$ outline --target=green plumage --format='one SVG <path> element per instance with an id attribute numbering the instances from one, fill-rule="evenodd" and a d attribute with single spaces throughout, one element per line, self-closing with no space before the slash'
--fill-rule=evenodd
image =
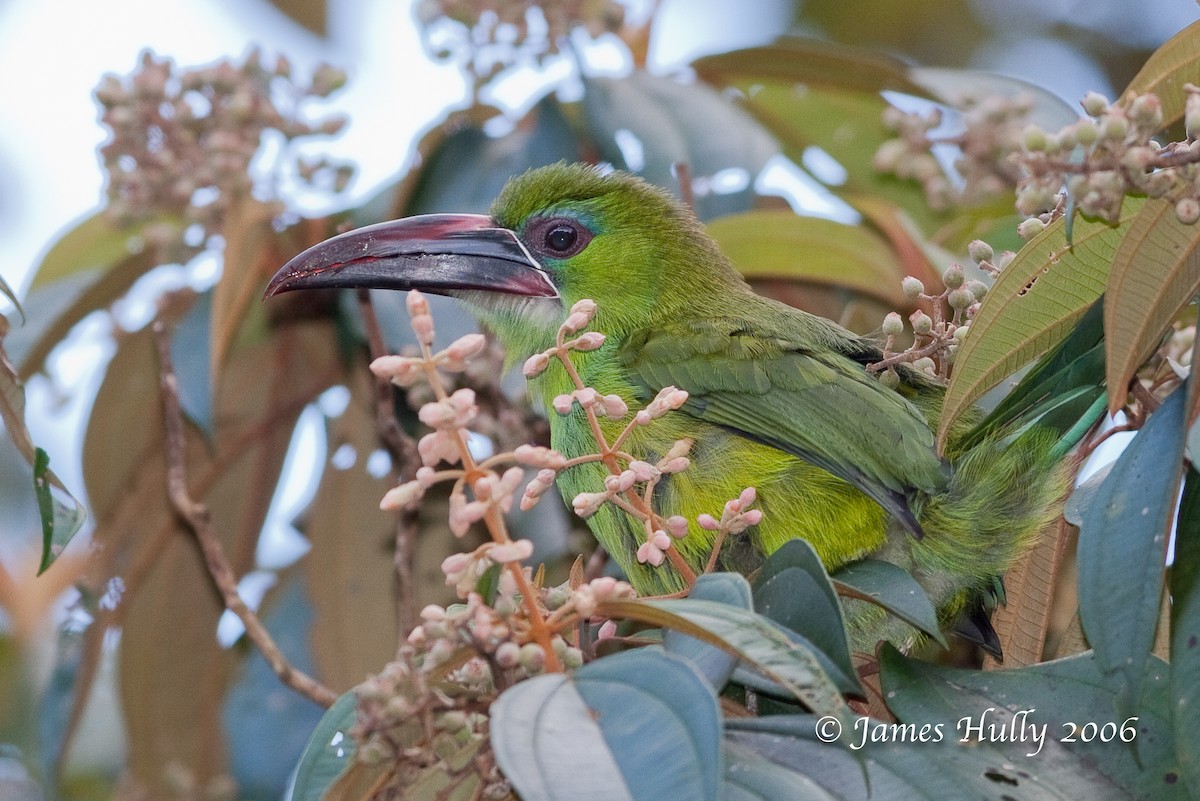
<path id="1" fill-rule="evenodd" d="M 764 520 L 724 548 L 721 566 L 748 572 L 790 537 L 809 539 L 830 571 L 867 554 L 894 562 L 913 572 L 948 622 L 1012 563 L 1030 538 L 1056 515 L 1056 503 L 1065 491 L 1065 476 L 1049 453 L 1053 437 L 1031 433 L 1001 447 L 997 438 L 957 454 L 952 443 L 946 461 L 934 454 L 932 428 L 941 407 L 942 389 L 911 371 L 903 370 L 900 390 L 886 389 L 864 367 L 882 357 L 875 344 L 828 321 L 753 294 L 691 213 L 666 193 L 624 173 L 603 176 L 589 167 L 558 165 L 529 172 L 511 181 L 491 209 L 495 220 L 519 235 L 551 275 L 562 299 L 529 298 L 477 291 L 457 292 L 500 335 L 514 360 L 550 346 L 567 306 L 589 297 L 600 307 L 592 328 L 609 336 L 601 350 L 575 356 L 582 379 L 602 393 L 617 393 L 635 410 L 669 384 L 689 391 L 686 407 L 636 431 L 625 449 L 651 461 L 682 437 L 694 439 L 691 468 L 662 482 L 655 502 L 662 515 L 720 515 L 723 504 L 747 486 L 757 487 Z M 668 565 L 652 569 L 633 558 L 642 539 L 641 524 L 609 505 L 588 521 L 598 539 L 644 595 L 680 589 L 681 577 Z M 848 607 L 855 648 L 869 651 L 880 637 L 905 645 L 916 636 L 912 629 L 858 602 Z M 578 254 L 558 260 L 529 239 L 542 220 L 571 220 L 591 231 L 592 239 Z M 552 445 L 570 457 L 596 450 L 582 412 L 565 416 L 551 415 Z M 601 488 L 605 469 L 589 464 L 560 474 L 559 485 L 565 498 Z M 694 567 L 703 565 L 713 537 L 694 523 L 678 548 Z M 530 385 L 543 402 L 572 389 L 563 371 L 552 368 Z M 604 427 L 614 436 L 622 425 L 609 420 Z"/>

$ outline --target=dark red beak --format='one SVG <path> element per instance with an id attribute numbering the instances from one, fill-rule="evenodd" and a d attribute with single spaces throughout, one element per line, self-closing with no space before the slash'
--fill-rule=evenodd
<path id="1" fill-rule="evenodd" d="M 265 298 L 296 289 L 325 288 L 354 288 L 417 289 L 436 294 L 451 294 L 457 290 L 479 290 L 531 297 L 556 297 L 558 293 L 549 276 L 512 231 L 498 226 L 489 216 L 457 214 L 431 214 L 411 217 L 364 227 L 335 236 L 304 251 L 284 265 L 268 283 Z"/>

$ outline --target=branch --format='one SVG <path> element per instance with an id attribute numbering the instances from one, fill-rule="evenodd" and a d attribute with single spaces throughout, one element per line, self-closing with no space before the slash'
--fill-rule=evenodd
<path id="1" fill-rule="evenodd" d="M 170 354 L 170 341 L 166 325 L 160 320 L 155 320 L 153 327 L 160 362 L 160 384 L 164 409 L 168 496 L 176 511 L 193 533 L 202 550 L 206 566 L 228 609 L 242 621 L 248 636 L 264 656 L 281 681 L 304 696 L 326 708 L 332 705 L 338 696 L 318 681 L 293 667 L 286 659 L 256 614 L 241 599 L 237 589 L 237 580 L 213 528 L 207 506 L 192 499 L 189 493 L 185 460 L 186 442 L 177 380 Z"/>

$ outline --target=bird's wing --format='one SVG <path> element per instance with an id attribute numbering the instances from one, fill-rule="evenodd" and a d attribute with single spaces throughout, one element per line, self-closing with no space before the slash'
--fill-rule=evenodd
<path id="1" fill-rule="evenodd" d="M 935 453 L 933 434 L 921 413 L 900 394 L 885 387 L 863 369 L 862 362 L 879 355 L 866 343 L 839 330 L 815 328 L 816 318 L 806 317 L 775 325 L 730 317 L 673 323 L 634 333 L 620 348 L 620 358 L 634 382 L 648 399 L 665 386 L 673 385 L 690 393 L 684 412 L 792 454 L 850 482 L 879 503 L 917 535 L 922 533 L 908 502 L 913 489 L 931 493 L 946 485 L 949 468 Z"/>

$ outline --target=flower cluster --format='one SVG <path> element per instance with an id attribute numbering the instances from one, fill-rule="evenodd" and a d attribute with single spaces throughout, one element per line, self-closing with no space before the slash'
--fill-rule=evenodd
<path id="1" fill-rule="evenodd" d="M 613 0 L 566 0 L 554 3 L 538 3 L 528 0 L 423 0 L 416 6 L 416 14 L 423 31 L 427 49 L 439 59 L 456 61 L 472 76 L 478 88 L 507 67 L 532 60 L 540 64 L 547 58 L 560 52 L 574 31 L 581 30 L 593 38 L 619 30 L 625 20 L 625 5 Z"/>
<path id="2" fill-rule="evenodd" d="M 941 209 L 1016 189 L 1016 209 L 1027 218 L 1018 231 L 1028 240 L 1065 211 L 1064 188 L 1082 214 L 1116 223 L 1125 195 L 1135 194 L 1172 201 L 1179 221 L 1190 225 L 1200 220 L 1200 87 L 1186 83 L 1185 141 L 1160 144 L 1155 139 L 1164 126 L 1162 101 L 1154 94 L 1128 94 L 1115 104 L 1096 92 L 1088 93 L 1081 102 L 1085 116 L 1052 132 L 1029 122 L 1030 98 L 990 99 L 968 105 L 963 114 L 963 132 L 940 138 L 931 132 L 941 124 L 941 112 L 907 114 L 891 107 L 885 114 L 885 123 L 899 135 L 879 148 L 874 163 L 879 171 L 921 181 L 931 207 Z M 933 144 L 954 144 L 961 150 L 955 166 L 962 183 L 955 189 L 930 151 Z"/>
<path id="3" fill-rule="evenodd" d="M 524 373 L 532 378 L 556 365 L 568 373 L 575 387 L 552 404 L 560 415 L 583 413 L 596 440 L 597 452 L 569 459 L 548 447 L 526 444 L 477 462 L 467 447 L 467 430 L 479 419 L 475 391 L 465 387 L 449 392 L 442 377 L 463 374 L 486 349 L 485 338 L 472 333 L 434 352 L 435 328 L 426 298 L 414 290 L 406 301 L 419 353 L 379 357 L 370 365 L 374 373 L 406 388 L 423 379 L 433 397 L 419 408 L 419 419 L 432 430 L 417 442 L 422 463 L 414 479 L 386 492 L 380 507 L 391 511 L 415 504 L 434 483 L 450 481 L 450 527 L 461 538 L 472 524 L 483 523 L 492 538 L 469 553 L 453 553 L 442 562 L 441 571 L 462 602 L 447 608 L 427 606 L 394 662 L 357 689 L 357 722 L 351 733 L 360 746 L 358 758 L 370 762 L 390 759 L 396 766 L 392 781 L 412 783 L 425 768 L 467 765 L 451 774 L 471 773 L 482 782 L 485 796 L 508 792 L 487 744 L 488 708 L 497 695 L 514 682 L 542 672 L 577 669 L 598 640 L 613 636 L 615 624 L 598 616 L 606 602 L 635 598 L 633 586 L 605 575 L 589 579 L 578 565 L 566 584 L 543 587 L 542 575 L 521 564 L 534 554 L 531 541 L 510 539 L 504 522 L 529 469 L 538 471 L 521 493 L 520 507 L 529 510 L 554 483 L 561 471 L 585 464 L 602 463 L 609 471 L 601 487 L 573 498 L 574 511 L 585 517 L 611 503 L 642 521 L 647 536 L 637 551 L 638 560 L 658 567 L 669 559 L 691 585 L 695 574 L 674 548 L 674 542 L 688 535 L 690 522 L 681 515 L 662 516 L 650 505 L 656 485 L 665 477 L 688 468 L 692 440 L 680 440 L 656 461 L 639 460 L 621 448 L 634 433 L 684 405 L 688 393 L 669 386 L 631 415 L 628 402 L 616 395 L 604 395 L 584 384 L 570 355 L 598 350 L 606 343 L 604 335 L 586 330 L 598 310 L 591 300 L 576 302 L 558 331 L 554 347 L 528 358 Z M 712 569 L 723 540 L 759 523 L 763 512 L 753 508 L 756 492 L 750 487 L 725 505 L 720 520 L 705 514 L 696 519 L 699 529 L 713 532 L 713 551 L 707 569 Z M 601 420 L 627 420 L 611 443 L 600 424 Z"/>
<path id="4" fill-rule="evenodd" d="M 969 325 L 989 287 L 981 280 L 967 280 L 963 266 L 952 263 L 942 274 L 943 291 L 935 295 L 927 294 L 923 283 L 912 275 L 904 278 L 901 285 L 905 296 L 919 304 L 919 308 L 908 317 L 913 342 L 906 350 L 896 352 L 897 341 L 905 332 L 904 320 L 898 312 L 886 314 L 881 328 L 886 339 L 884 345 L 884 359 L 869 366 L 871 371 L 880 371 L 880 380 L 893 388 L 900 383 L 895 367 L 904 362 L 934 380 L 946 381 L 958 348 L 969 330 Z M 981 271 L 993 277 L 1014 258 L 1015 254 L 1007 251 L 996 257 L 992 248 L 981 240 L 976 240 L 969 245 L 969 253 Z"/>
<path id="5" fill-rule="evenodd" d="M 1033 107 L 1033 99 L 1024 94 L 1012 97 L 988 96 L 981 98 L 964 98 L 961 109 L 961 131 L 955 135 L 935 136 L 932 132 L 943 124 L 943 112 L 936 107 L 926 112 L 904 112 L 893 106 L 886 108 L 883 120 L 885 125 L 898 136 L 884 142 L 876 153 L 873 163 L 876 170 L 921 183 L 931 209 L 941 211 L 956 205 L 969 205 L 998 195 L 1010 189 L 1022 177 L 1018 168 L 1007 157 L 1019 149 L 1021 132 Z M 931 149 L 934 144 L 955 145 L 959 152 L 953 166 L 961 179 L 959 183 L 952 183 Z"/>
<path id="6" fill-rule="evenodd" d="M 183 69 L 146 51 L 138 68 L 131 76 L 105 75 L 95 92 L 110 139 L 99 149 L 108 175 L 109 217 L 120 225 L 150 222 L 143 235 L 174 258 L 182 258 L 200 251 L 212 236 L 221 234 L 227 217 L 237 202 L 253 191 L 278 205 L 274 184 L 279 175 L 265 175 L 263 185 L 256 186 L 250 169 L 269 131 L 275 131 L 284 143 L 304 137 L 336 135 L 345 125 L 345 118 L 337 115 L 310 122 L 306 102 L 327 97 L 345 83 L 345 73 L 328 66 L 318 67 L 307 85 L 297 81 L 287 60 L 281 57 L 268 67 L 255 50 L 240 63 L 224 60 L 203 68 Z M 293 165 L 296 177 L 341 192 L 353 173 L 349 164 L 299 159 Z"/>

